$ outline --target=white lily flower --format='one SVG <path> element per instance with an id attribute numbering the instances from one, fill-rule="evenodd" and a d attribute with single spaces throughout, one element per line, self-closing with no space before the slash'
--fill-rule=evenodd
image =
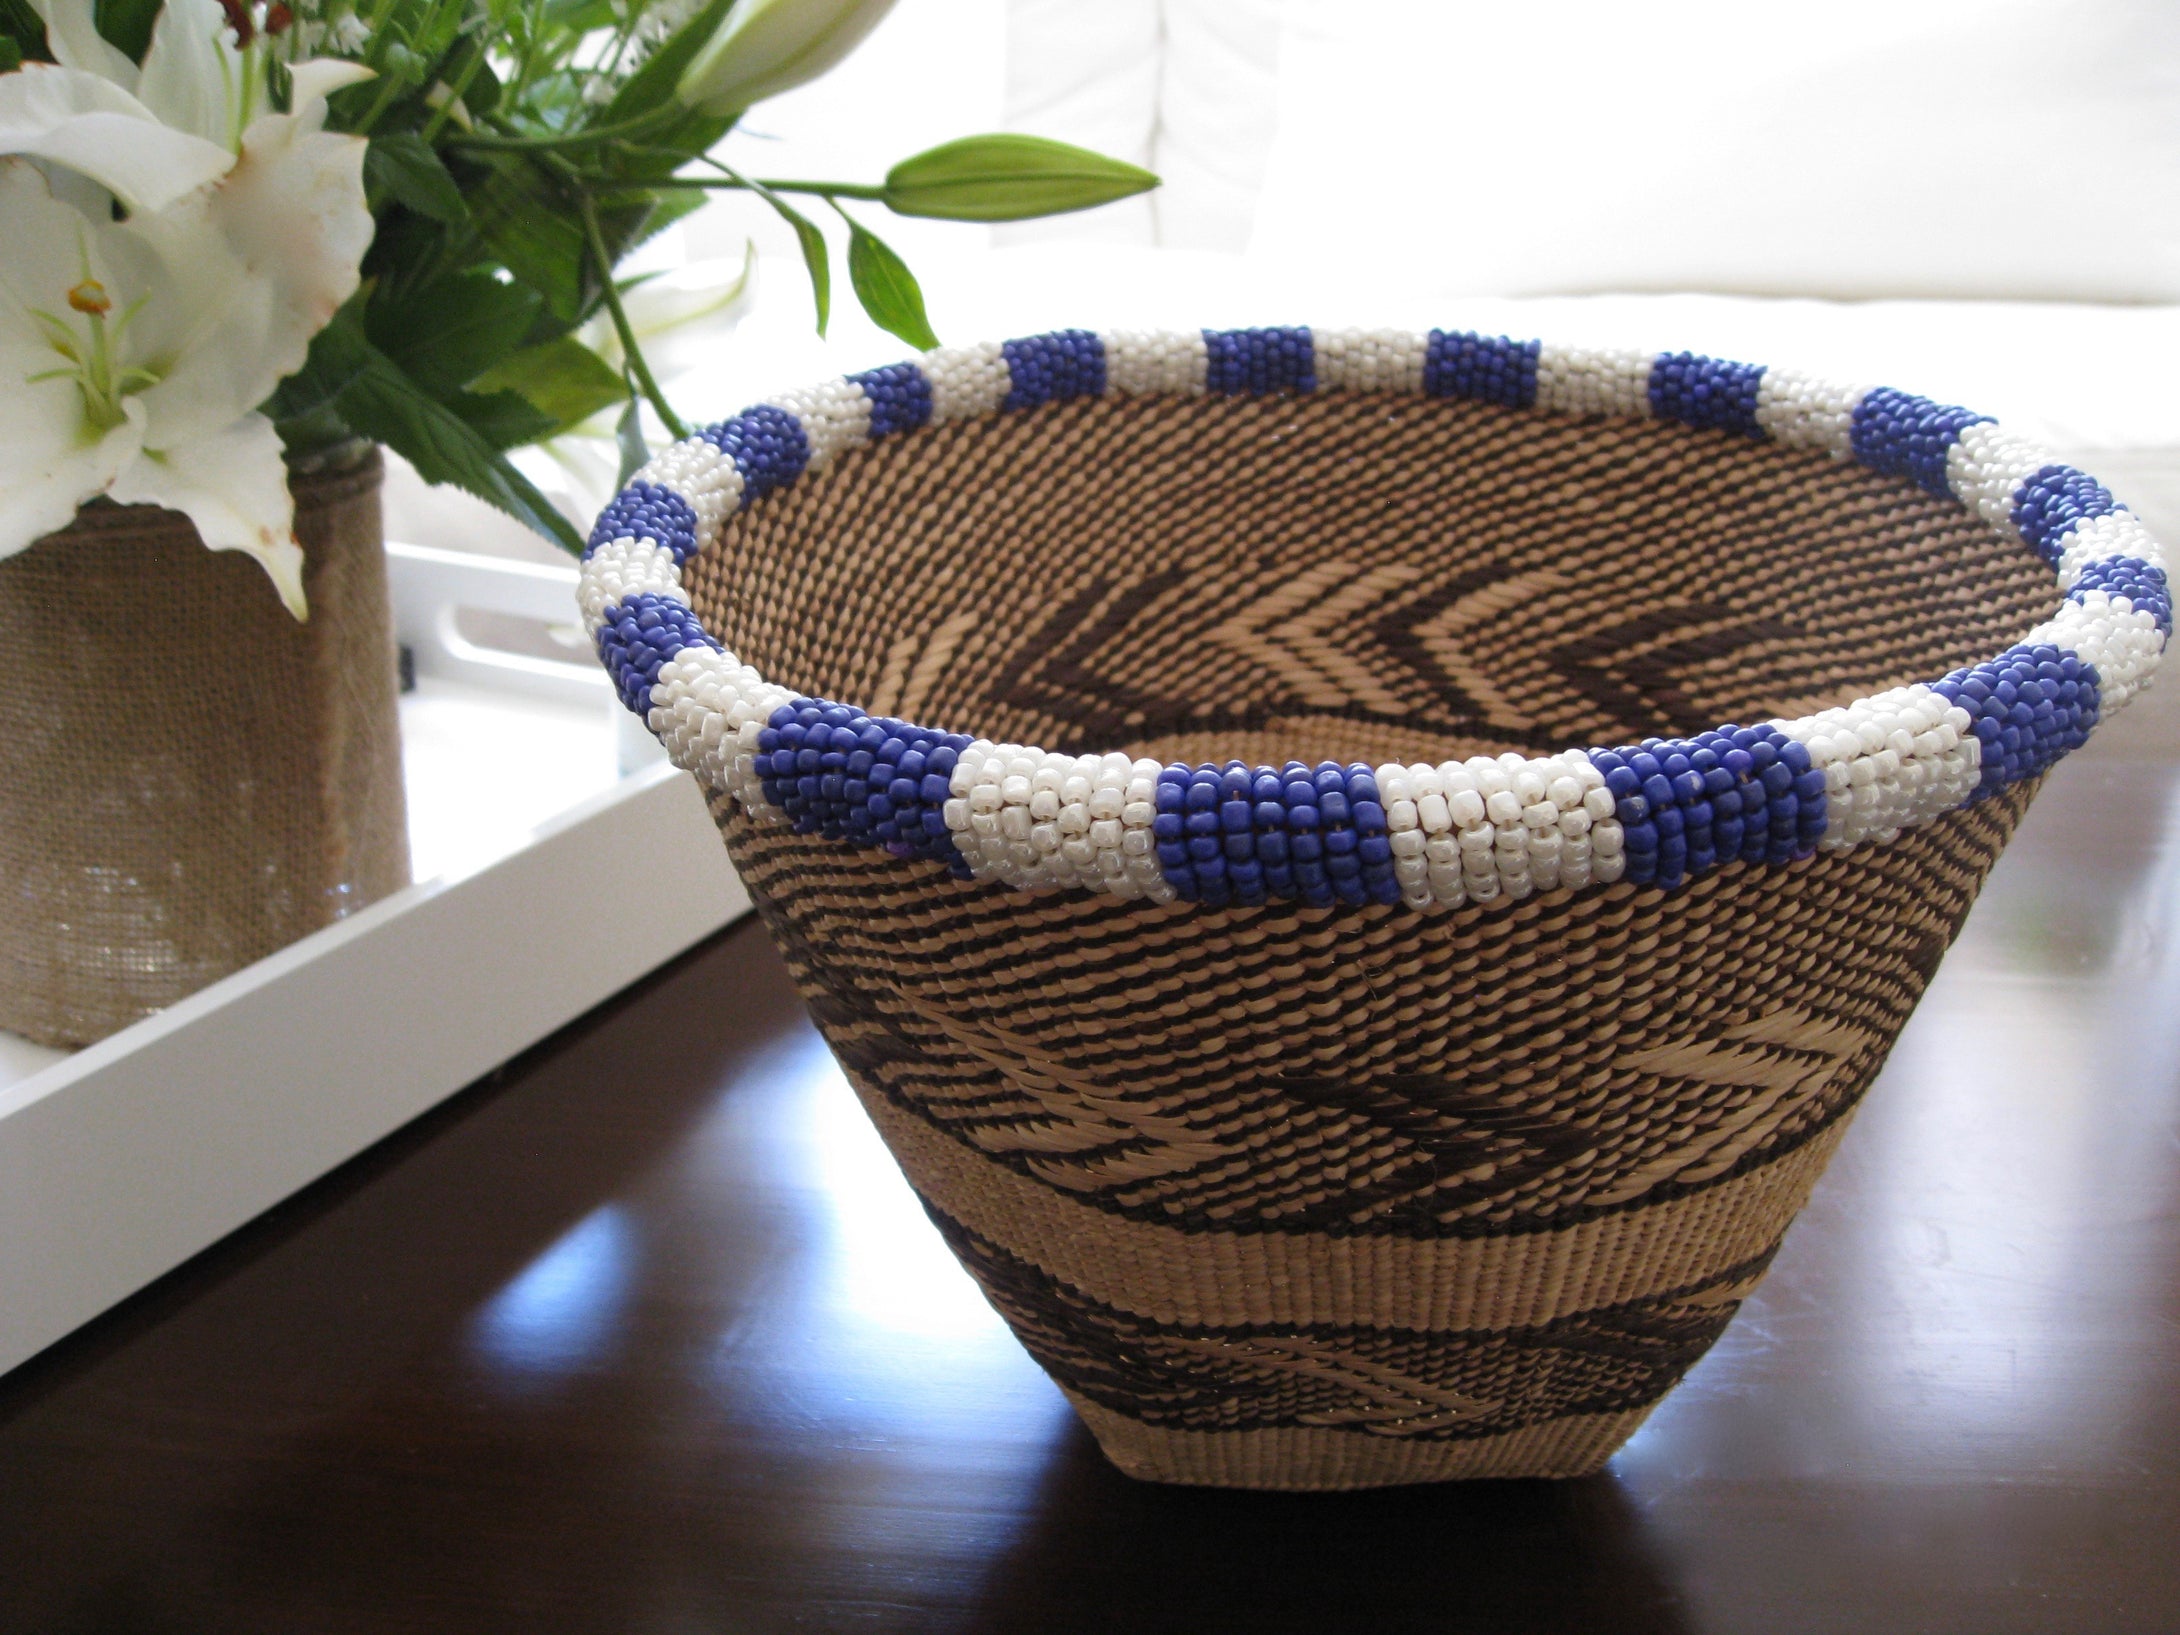
<path id="1" fill-rule="evenodd" d="M 186 131 L 166 127 L 137 97 L 106 79 L 68 67 L 31 63 L 0 77 L 0 152 L 41 159 L 91 178 L 131 210 L 157 210 L 225 173 L 235 157 L 227 148 Z"/>
<path id="2" fill-rule="evenodd" d="M 733 114 L 823 74 L 850 53 L 890 10 L 894 0 L 742 0 L 729 11 L 721 28 L 695 55 L 676 86 L 681 102 L 715 115 Z"/>
<path id="3" fill-rule="evenodd" d="M 90 496 L 165 505 L 189 514 L 209 547 L 244 550 L 262 561 L 290 612 L 304 616 L 301 564 L 280 441 L 258 406 L 305 360 L 310 340 L 354 290 L 373 229 L 362 189 L 363 140 L 323 132 L 326 94 L 369 73 L 339 61 L 295 64 L 292 112 L 265 111 L 262 65 L 235 48 L 217 0 L 168 0 L 140 71 L 96 37 L 89 0 L 37 0 L 61 66 L 0 76 L 0 150 L 25 156 L 0 159 L 0 215 L 11 227 L 0 247 L 0 557 L 64 525 Z M 90 178 L 131 208 L 126 220 L 71 205 L 75 191 L 56 167 Z M 205 148 L 221 157 L 211 179 L 174 191 Z"/>

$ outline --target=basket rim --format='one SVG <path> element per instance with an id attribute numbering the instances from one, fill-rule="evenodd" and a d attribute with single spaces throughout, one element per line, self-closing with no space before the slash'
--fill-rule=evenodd
<path id="1" fill-rule="evenodd" d="M 586 628 L 621 697 L 685 769 L 754 819 L 946 864 L 958 878 L 1208 906 L 1398 902 L 1428 912 L 1555 889 L 1675 888 L 1719 866 L 1789 866 L 1814 854 L 1890 839 L 2047 770 L 2150 681 L 2173 622 L 2163 553 L 2144 527 L 2100 482 L 1975 412 L 1909 394 L 1695 354 L 1565 346 L 1468 332 L 1291 328 L 1161 332 L 1072 330 L 948 349 L 777 396 L 661 450 L 603 510 L 588 540 L 577 593 Z M 1519 411 L 1676 421 L 1713 434 L 1826 453 L 1952 500 L 2053 567 L 2062 599 L 2054 614 L 1988 661 L 1796 719 L 1725 725 L 1689 738 L 1422 765 L 1167 765 L 1122 754 L 1075 756 L 922 727 L 782 687 L 731 655 L 689 606 L 681 569 L 718 539 L 728 517 L 871 442 L 939 424 L 1102 395 L 1248 396 L 1330 390 L 1382 391 L 1484 402 Z"/>

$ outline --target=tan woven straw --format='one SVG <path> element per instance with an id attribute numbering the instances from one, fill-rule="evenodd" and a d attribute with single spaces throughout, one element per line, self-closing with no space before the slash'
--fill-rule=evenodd
<path id="1" fill-rule="evenodd" d="M 1014 891 L 751 818 L 724 793 L 713 802 L 730 850 L 830 1044 L 950 1244 L 1123 1470 L 1160 1480 L 1299 1489 L 1595 1470 L 1714 1340 L 1767 1265 L 2034 790 L 2031 781 L 1881 845 L 1821 854 L 1781 870 L 1730 864 L 1669 893 L 1622 883 L 1420 916 L 1400 907 L 1220 907 Z M 1981 661 L 2051 610 L 2049 572 L 1954 503 L 1830 457 L 1655 422 L 1607 421 L 1373 392 L 1295 397 L 1102 397 L 934 427 L 872 446 L 730 518 L 683 575 L 696 615 L 742 660 L 794 690 L 1003 740 L 1185 760 L 1427 760 L 1622 741 L 1816 710 Z"/>
<path id="2" fill-rule="evenodd" d="M 2150 681 L 2171 631 L 2172 589 L 2158 544 L 2101 483 L 1969 409 L 1744 363 L 1476 335 L 1274 328 L 1163 333 L 1064 331 L 948 350 L 786 394 L 663 449 L 601 513 L 586 551 L 578 602 L 620 696 L 706 789 L 731 854 L 862 1101 L 956 1253 L 1122 1469 L 1157 1480 L 1300 1489 L 1594 1471 L 1711 1344 L 1764 1271 L 2045 773 Z"/>

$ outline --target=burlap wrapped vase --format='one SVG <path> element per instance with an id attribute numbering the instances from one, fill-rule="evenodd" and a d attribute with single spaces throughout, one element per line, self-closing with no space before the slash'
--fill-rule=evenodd
<path id="1" fill-rule="evenodd" d="M 382 463 L 374 450 L 339 467 L 293 478 L 310 616 L 300 624 L 284 610 L 262 567 L 241 553 L 207 551 L 186 516 L 153 507 L 92 504 L 68 527 L 0 563 L 0 737 L 8 764 L 0 785 L 0 1027 L 45 1044 L 80 1045 L 102 1038 L 408 883 L 394 661 L 379 503 Z"/>
<path id="2" fill-rule="evenodd" d="M 2158 549 L 2100 485 L 1974 414 L 1913 397 L 1706 358 L 1583 350 L 1464 334 L 1279 330 L 1168 335 L 1066 333 L 937 353 L 762 404 L 661 453 L 599 519 L 584 572 L 582 608 L 624 699 L 705 786 L 731 855 L 860 1097 L 951 1246 L 1122 1469 L 1162 1481 L 1306 1489 L 1596 1470 L 1715 1339 L 1764 1271 L 2047 768 L 2147 681 L 2171 620 Z"/>

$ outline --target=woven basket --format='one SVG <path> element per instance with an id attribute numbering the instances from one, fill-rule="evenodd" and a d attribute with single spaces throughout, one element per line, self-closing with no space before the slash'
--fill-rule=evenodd
<path id="1" fill-rule="evenodd" d="M 706 787 L 732 857 L 865 1105 L 951 1246 L 1123 1470 L 1157 1480 L 1290 1489 L 1596 1470 L 1709 1345 L 1764 1270 L 2046 769 L 2148 680 L 2171 620 L 2157 547 L 2100 485 L 1971 414 L 1916 398 L 1691 356 L 1582 351 L 1477 336 L 1274 331 L 1051 336 L 935 354 L 767 403 L 663 452 L 600 518 L 586 563 L 583 609 L 624 699 Z"/>
<path id="2" fill-rule="evenodd" d="M 187 516 L 150 506 L 91 505 L 65 529 L 0 563 L 0 739 L 8 760 L 0 785 L 0 1027 L 50 1045 L 88 1045 L 408 883 L 409 873 L 391 629 L 379 501 L 383 465 L 374 450 L 359 463 L 294 478 L 296 533 L 304 548 L 308 622 L 290 617 L 260 565 L 238 552 L 208 552 Z"/>

